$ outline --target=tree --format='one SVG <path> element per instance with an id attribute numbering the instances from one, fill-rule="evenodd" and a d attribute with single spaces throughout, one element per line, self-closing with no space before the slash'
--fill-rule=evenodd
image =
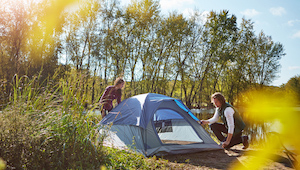
<path id="1" fill-rule="evenodd" d="M 273 79 L 276 78 L 276 73 L 278 73 L 280 67 L 280 63 L 279 62 L 282 57 L 285 56 L 283 45 L 280 43 L 274 43 L 272 40 L 271 36 L 267 36 L 262 32 L 258 35 L 257 42 L 257 55 L 254 59 L 256 64 L 255 65 L 256 71 L 255 69 L 257 83 L 261 85 L 267 85 L 272 82 Z"/>
<path id="2" fill-rule="evenodd" d="M 196 98 L 196 93 L 198 96 L 198 100 L 202 103 L 202 98 L 207 101 L 207 96 L 211 96 L 209 94 L 215 91 L 222 91 L 223 89 L 218 87 L 218 83 L 221 83 L 224 76 L 224 70 L 227 66 L 229 60 L 233 60 L 234 56 L 234 52 L 236 47 L 237 36 L 237 32 L 236 17 L 233 15 L 230 16 L 228 11 L 225 10 L 218 13 L 211 11 L 208 18 L 208 21 L 205 23 L 203 32 L 200 43 L 200 47 L 199 51 L 202 53 L 198 53 L 195 62 L 197 66 L 196 71 L 196 78 L 199 80 L 193 98 Z M 208 91 L 204 91 L 205 85 L 209 85 Z"/>
<path id="3" fill-rule="evenodd" d="M 23 75 L 25 74 L 25 70 L 26 52 L 25 53 L 26 45 L 26 38 L 29 27 L 29 18 L 27 17 L 29 13 L 29 7 L 22 3 L 17 6 L 15 1 L 4 1 L 0 8 L 0 22 L 2 26 L 0 30 L 1 47 L 0 48 L 1 61 L 0 65 L 1 69 L 1 79 L 6 80 L 4 81 L 9 81 L 13 78 L 14 74 Z"/>
<path id="4" fill-rule="evenodd" d="M 253 80 L 252 66 L 251 59 L 256 50 L 255 45 L 256 37 L 254 33 L 253 27 L 253 23 L 251 20 L 247 20 L 243 19 L 240 25 L 238 32 L 238 36 L 234 50 L 231 54 L 233 57 L 230 61 L 229 59 L 227 66 L 224 71 L 224 78 L 221 84 L 223 88 L 222 89 L 227 96 L 227 100 L 232 103 L 237 94 L 250 87 Z"/>
<path id="5" fill-rule="evenodd" d="M 298 105 L 299 103 L 300 105 L 300 76 L 298 75 L 299 76 L 295 76 L 290 79 L 284 86 L 284 89 L 288 91 L 290 93 L 296 97 Z"/>
<path id="6" fill-rule="evenodd" d="M 1 24 L 5 26 L 0 28 L 1 47 L 0 51 L 1 81 L 7 83 L 15 73 L 33 75 L 41 71 L 41 75 L 45 78 L 55 72 L 59 60 L 67 66 L 74 67 L 78 74 L 85 75 L 83 86 L 85 91 L 92 94 L 91 100 L 94 102 L 107 85 L 118 76 L 124 76 L 128 82 L 125 92 L 125 97 L 148 92 L 160 93 L 183 99 L 188 107 L 192 107 L 193 103 L 209 102 L 211 94 L 217 91 L 222 92 L 230 102 L 234 102 L 236 95 L 248 88 L 267 85 L 275 78 L 280 67 L 279 60 L 285 55 L 282 44 L 273 42 L 270 36 L 266 36 L 262 31 L 257 37 L 253 30 L 253 22 L 243 19 L 239 29 L 236 22 L 236 17 L 227 10 L 218 12 L 211 11 L 205 23 L 200 22 L 200 14 L 196 12 L 188 18 L 176 12 L 170 12 L 168 16 L 161 15 L 159 1 L 153 0 L 132 1 L 129 5 L 123 8 L 119 6 L 118 0 L 92 0 L 79 5 L 77 9 L 66 10 L 66 6 L 73 4 L 77 0 L 61 1 L 48 1 L 44 0 L 25 7 L 18 6 L 13 13 L 8 13 L 0 6 Z M 54 15 L 49 15 L 51 11 L 56 11 Z M 42 5 L 37 9 L 35 5 Z"/>

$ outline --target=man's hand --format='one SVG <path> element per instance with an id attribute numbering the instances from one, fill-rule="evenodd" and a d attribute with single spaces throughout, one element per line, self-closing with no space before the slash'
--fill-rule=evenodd
<path id="1" fill-rule="evenodd" d="M 222 147 L 224 148 L 228 146 L 230 142 L 228 141 L 226 141 L 222 143 Z"/>
<path id="2" fill-rule="evenodd" d="M 201 124 L 200 122 L 201 125 L 209 124 L 209 121 L 207 120 L 200 120 Z"/>
<path id="3" fill-rule="evenodd" d="M 225 142 L 222 143 L 222 147 L 224 148 L 228 146 L 229 145 L 231 140 L 233 136 L 233 134 L 229 133 L 228 134 Z"/>

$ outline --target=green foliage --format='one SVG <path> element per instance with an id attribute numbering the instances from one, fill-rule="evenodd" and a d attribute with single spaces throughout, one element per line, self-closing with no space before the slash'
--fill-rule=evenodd
<path id="1" fill-rule="evenodd" d="M 296 96 L 297 103 L 299 106 L 300 102 L 300 76 L 297 76 L 293 77 L 283 86 L 286 91 L 292 95 Z"/>
<path id="2" fill-rule="evenodd" d="M 110 169 L 143 169 L 150 166 L 143 160 L 144 156 L 139 154 L 137 154 L 129 153 L 123 150 L 119 150 L 110 148 L 107 148 L 108 156 L 106 159 L 108 159 L 108 164 L 106 164 L 106 167 Z"/>
<path id="3" fill-rule="evenodd" d="M 105 158 L 108 160 L 106 165 L 105 166 L 109 169 L 159 169 L 168 169 L 169 165 L 167 163 L 169 162 L 166 160 L 159 158 L 158 159 L 154 156 L 149 158 L 145 158 L 142 154 L 137 153 L 133 153 L 122 150 L 120 150 L 112 148 L 106 148 L 107 155 L 109 155 Z"/>
<path id="4" fill-rule="evenodd" d="M 4 160 L 0 158 L 0 170 L 5 170 L 6 168 L 6 162 L 4 161 L 2 161 Z"/>
<path id="5" fill-rule="evenodd" d="M 14 74 L 31 76 L 41 71 L 39 80 L 43 82 L 49 75 L 53 75 L 59 61 L 85 75 L 85 81 L 82 82 L 86 89 L 82 89 L 93 104 L 106 86 L 119 75 L 124 76 L 129 82 L 124 97 L 129 97 L 138 94 L 150 92 L 159 93 L 171 96 L 179 96 L 189 108 L 195 103 L 209 102 L 209 95 L 216 91 L 222 92 L 230 102 L 234 102 L 237 95 L 243 91 L 258 85 L 262 86 L 270 84 L 274 79 L 279 70 L 279 60 L 285 55 L 283 45 L 272 41 L 271 37 L 262 32 L 258 35 L 254 35 L 253 22 L 243 19 L 239 27 L 235 15 L 226 10 L 218 12 L 211 11 L 206 22 L 201 21 L 201 13 L 197 12 L 187 18 L 175 11 L 166 16 L 161 15 L 159 1 L 151 0 L 132 1 L 128 6 L 121 7 L 116 0 L 108 1 L 101 1 L 91 0 L 73 7 L 73 10 L 67 10 L 68 5 L 73 4 L 73 0 L 67 2 L 54 0 L 53 4 L 47 1 L 36 2 L 19 6 L 20 10 L 15 10 L 12 2 L 5 2 L 5 6 L 11 9 L 12 13 L 5 13 L 5 8 L 0 7 L 0 15 L 5 18 L 2 22 L 7 31 L 1 33 L 2 46 L 0 54 L 0 66 L 1 94 L 5 105 L 9 95 L 13 90 L 10 79 Z M 48 11 L 57 10 L 56 15 L 45 15 Z M 14 16 L 23 16 L 17 21 Z M 34 7 L 41 4 L 41 8 Z M 89 79 L 93 74 L 93 80 Z M 17 28 L 12 26 L 17 24 Z"/>
<path id="6" fill-rule="evenodd" d="M 18 169 L 46 169 L 50 168 L 65 169 L 81 169 L 86 168 L 91 169 L 95 169 L 104 163 L 101 142 L 98 142 L 97 128 L 96 124 L 100 120 L 95 116 L 90 116 L 90 114 L 83 114 L 84 107 L 83 98 L 79 88 L 80 84 L 80 78 L 69 79 L 69 84 L 62 83 L 58 85 L 41 87 L 38 84 L 37 78 L 32 80 L 24 81 L 25 77 L 19 78 L 16 74 L 14 86 L 14 94 L 11 100 L 11 104 L 1 113 L 0 122 L 0 144 L 1 151 L 0 155 L 7 163 L 8 167 L 14 167 Z M 71 87 L 78 90 L 72 90 L 68 91 Z"/>

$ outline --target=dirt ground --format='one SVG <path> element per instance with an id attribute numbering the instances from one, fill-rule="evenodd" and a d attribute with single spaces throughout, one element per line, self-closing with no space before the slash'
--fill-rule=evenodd
<path id="1" fill-rule="evenodd" d="M 241 169 L 247 169 L 244 164 L 250 156 L 247 155 L 247 152 L 252 151 L 256 151 L 250 148 L 243 150 L 241 145 L 237 145 L 228 150 L 223 150 L 209 151 L 190 154 L 174 155 L 170 155 L 162 157 L 164 159 L 169 161 L 169 166 L 173 169 L 194 169 L 192 170 L 202 169 L 206 170 L 207 169 L 230 169 L 233 163 L 241 164 L 243 168 Z M 261 168 L 264 169 L 285 170 L 294 169 L 288 158 L 284 153 L 275 155 L 278 156 L 276 161 L 269 160 L 266 166 Z"/>

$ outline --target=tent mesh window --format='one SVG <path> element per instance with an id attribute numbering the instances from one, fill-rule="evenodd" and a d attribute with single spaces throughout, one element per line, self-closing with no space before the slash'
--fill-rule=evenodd
<path id="1" fill-rule="evenodd" d="M 159 120 L 154 122 L 156 130 L 158 133 L 172 132 L 172 121 L 170 120 Z"/>
<path id="2" fill-rule="evenodd" d="M 160 139 L 163 144 L 179 144 L 183 145 L 195 143 L 203 142 L 199 137 L 191 125 L 191 124 L 186 121 L 180 114 L 173 110 L 169 109 L 158 109 L 154 115 L 153 120 L 155 128 L 156 131 Z"/>

